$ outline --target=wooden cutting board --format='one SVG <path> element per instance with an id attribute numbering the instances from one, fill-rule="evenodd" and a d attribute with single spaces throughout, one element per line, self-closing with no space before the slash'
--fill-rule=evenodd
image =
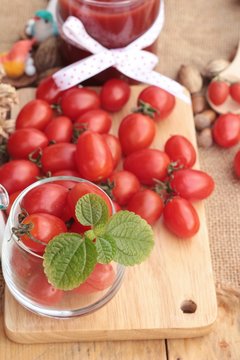
<path id="1" fill-rule="evenodd" d="M 78 318 L 66 320 L 57 320 L 38 316 L 26 310 L 14 300 L 7 289 L 5 295 L 4 322 L 7 336 L 16 342 L 29 343 L 39 343 L 105 340 L 124 340 L 198 337 L 209 332 L 217 316 L 217 305 L 209 245 L 209 241 L 203 202 L 196 202 L 194 205 L 200 217 L 201 225 L 199 233 L 189 240 L 180 240 L 167 231 L 160 220 L 154 227 L 155 237 L 155 246 L 149 259 L 142 264 L 127 269 L 123 283 L 117 295 L 105 306 L 93 314 Z M 191 106 L 178 100 L 175 108 L 169 118 L 157 124 L 157 133 L 152 147 L 162 149 L 170 135 L 179 134 L 186 136 L 196 146 L 194 125 Z M 114 116 L 112 133 L 116 133 L 119 123 L 125 114 L 129 113 L 136 105 L 136 99 L 143 86 L 133 86 L 131 99 L 122 111 Z M 21 106 L 34 97 L 34 89 L 21 89 L 19 93 Z M 199 168 L 198 161 L 195 167 Z"/>

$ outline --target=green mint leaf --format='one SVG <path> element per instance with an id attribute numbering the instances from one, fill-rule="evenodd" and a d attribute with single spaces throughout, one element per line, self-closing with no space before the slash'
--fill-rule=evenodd
<path id="1" fill-rule="evenodd" d="M 106 264 L 110 263 L 113 259 L 114 256 L 116 252 L 116 244 L 113 238 L 112 238 L 108 235 L 105 234 L 105 235 L 97 237 L 96 240 L 95 244 L 97 251 L 97 260 L 99 263 Z"/>
<path id="2" fill-rule="evenodd" d="M 138 264 L 145 260 L 150 253 L 152 249 L 154 244 L 153 237 L 153 231 L 151 227 L 147 222 L 137 215 L 132 212 L 126 211 L 120 211 L 113 215 L 110 220 L 106 227 L 106 234 L 115 240 L 116 246 L 116 252 L 113 258 L 113 260 L 124 265 L 133 265 Z"/>
<path id="3" fill-rule="evenodd" d="M 78 220 L 82 225 L 89 226 L 95 226 L 98 224 L 106 224 L 108 220 L 109 215 L 108 210 L 106 203 L 100 196 L 95 194 L 89 193 L 80 198 L 76 204 L 75 213 Z"/>
<path id="4" fill-rule="evenodd" d="M 63 233 L 53 238 L 47 245 L 43 256 L 44 260 L 43 263 L 45 272 L 50 283 L 55 287 L 62 290 L 70 290 L 77 287 L 86 280 L 93 270 L 97 262 L 97 255 L 96 248 L 93 242 L 86 238 L 78 234 L 72 233 Z"/>

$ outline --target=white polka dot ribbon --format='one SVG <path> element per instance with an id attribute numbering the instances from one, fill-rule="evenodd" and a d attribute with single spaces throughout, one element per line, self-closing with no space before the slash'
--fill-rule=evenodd
<path id="1" fill-rule="evenodd" d="M 155 85 L 167 91 L 187 103 L 190 103 L 190 98 L 185 89 L 177 82 L 153 70 L 158 61 L 158 57 L 152 53 L 142 49 L 151 45 L 158 37 L 162 29 L 164 21 L 164 5 L 163 0 L 161 0 L 160 11 L 153 25 L 141 36 L 124 48 L 112 49 L 108 49 L 104 47 L 89 35 L 86 31 L 83 24 L 78 18 L 71 16 L 67 18 L 61 30 L 62 36 L 77 47 L 88 51 L 93 54 L 60 70 L 53 75 L 54 80 L 57 86 L 62 90 L 70 88 L 96 75 L 110 67 L 114 67 L 123 74 L 133 79 L 146 84 Z"/>

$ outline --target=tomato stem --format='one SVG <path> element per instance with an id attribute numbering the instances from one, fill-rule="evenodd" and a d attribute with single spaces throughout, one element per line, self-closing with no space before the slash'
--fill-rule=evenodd
<path id="1" fill-rule="evenodd" d="M 40 168 L 42 167 L 41 159 L 42 157 L 42 150 L 39 148 L 37 148 L 28 155 L 29 160 L 34 163 Z"/>
<path id="2" fill-rule="evenodd" d="M 141 113 L 148 116 L 152 118 L 154 118 L 155 114 L 159 115 L 159 111 L 151 106 L 150 104 L 145 102 L 141 100 L 139 100 L 139 107 L 132 111 L 136 113 Z"/>
<path id="3" fill-rule="evenodd" d="M 107 182 L 102 182 L 98 185 L 113 201 L 114 199 L 114 195 L 113 197 L 112 191 L 115 185 L 113 181 L 112 183 L 108 178 L 106 181 Z"/>

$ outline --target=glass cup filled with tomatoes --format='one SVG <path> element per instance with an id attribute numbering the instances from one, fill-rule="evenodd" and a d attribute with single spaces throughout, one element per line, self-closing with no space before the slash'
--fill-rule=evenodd
<path id="1" fill-rule="evenodd" d="M 79 223 L 75 213 L 77 200 L 86 194 L 95 194 L 101 197 L 107 205 L 110 214 L 114 213 L 114 207 L 109 197 L 96 185 L 86 180 L 71 176 L 58 176 L 40 180 L 30 185 L 18 195 L 11 208 L 5 230 L 2 251 L 2 264 L 3 274 L 8 288 L 15 299 L 27 309 L 40 315 L 58 318 L 67 318 L 84 315 L 93 312 L 107 303 L 116 293 L 120 287 L 124 272 L 124 266 L 112 262 L 105 264 L 98 262 L 93 267 L 89 276 L 77 286 L 68 290 L 57 288 L 51 284 L 47 277 L 44 267 L 44 255 L 46 247 L 54 237 L 61 236 L 65 239 L 82 236 L 91 228 Z M 69 254 L 63 251 L 59 273 L 59 278 L 64 275 L 68 262 Z M 79 262 L 79 268 L 83 268 L 83 264 Z M 78 271 L 78 262 L 75 270 Z"/>

